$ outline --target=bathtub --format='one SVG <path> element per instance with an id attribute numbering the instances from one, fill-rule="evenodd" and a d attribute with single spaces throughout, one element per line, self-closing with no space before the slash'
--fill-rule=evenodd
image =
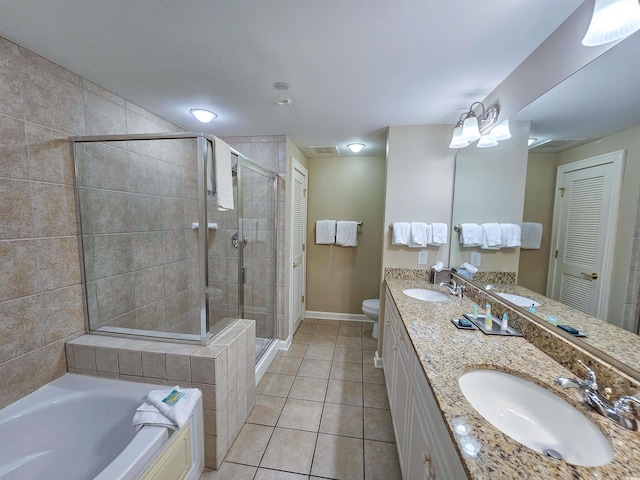
<path id="1" fill-rule="evenodd" d="M 135 410 L 143 401 L 149 390 L 163 388 L 159 386 L 71 374 L 66 374 L 0 411 L 0 431 L 2 438 L 0 449 L 0 479 L 5 480 L 57 479 L 62 480 L 133 480 L 147 474 L 163 458 L 165 450 L 174 443 L 172 439 L 188 432 L 191 463 L 186 479 L 197 479 L 202 471 L 204 453 L 201 399 L 188 423 L 178 433 L 164 427 L 146 426 L 137 431 L 130 425 Z"/>

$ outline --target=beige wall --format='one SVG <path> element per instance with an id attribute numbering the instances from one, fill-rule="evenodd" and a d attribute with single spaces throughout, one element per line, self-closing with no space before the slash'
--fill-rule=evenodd
<path id="1" fill-rule="evenodd" d="M 546 296 L 547 276 L 550 250 L 556 175 L 558 154 L 553 153 L 532 153 L 528 155 L 523 222 L 534 222 L 543 224 L 543 234 L 540 250 L 533 250 L 520 249 L 520 257 L 518 283 L 523 286 Z"/>
<path id="2" fill-rule="evenodd" d="M 378 298 L 380 285 L 381 257 L 383 222 L 385 163 L 383 157 L 336 157 L 332 158 L 313 158 L 308 160 L 309 182 L 307 233 L 307 311 L 361 314 L 362 300 L 369 298 Z M 358 230 L 358 247 L 343 247 L 335 245 L 316 245 L 315 240 L 315 222 L 322 219 L 363 221 L 363 226 Z"/>
<path id="3" fill-rule="evenodd" d="M 455 190 L 452 223 L 506 223 L 521 224 L 523 211 L 528 150 L 529 122 L 511 122 L 510 129 L 512 137 L 493 148 L 478 148 L 474 145 L 458 150 L 456 161 Z M 466 261 L 470 261 L 471 252 L 478 252 L 482 255 L 479 271 L 517 272 L 520 253 L 520 248 L 502 248 L 498 250 L 489 250 L 476 247 L 460 247 L 459 234 L 455 233 L 451 243 L 451 266 L 455 267 Z"/>
<path id="4" fill-rule="evenodd" d="M 4 39 L 0 41 L 0 133 L 0 272 L 0 408 L 65 373 L 66 367 L 64 342 L 84 332 L 83 298 L 80 273 L 71 147 L 67 139 L 69 135 L 179 131 L 176 127 L 72 73 Z"/>
<path id="5" fill-rule="evenodd" d="M 387 150 L 385 210 L 383 228 L 383 267 L 428 268 L 439 260 L 449 265 L 449 245 L 438 247 L 428 246 L 428 265 L 417 265 L 418 251 L 404 246 L 391 245 L 391 232 L 389 225 L 394 222 L 407 221 L 421 221 L 429 223 L 447 223 L 451 228 L 451 221 L 455 164 L 455 150 L 448 148 L 453 127 L 448 125 L 434 126 L 398 126 L 389 128 Z"/>

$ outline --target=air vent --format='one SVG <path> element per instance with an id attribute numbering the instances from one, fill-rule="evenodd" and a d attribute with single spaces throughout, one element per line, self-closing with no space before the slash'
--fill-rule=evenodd
<path id="1" fill-rule="evenodd" d="M 313 155 L 320 156 L 334 156 L 339 154 L 339 150 L 338 150 L 337 146 L 308 146 L 307 148 L 311 151 Z"/>
<path id="2" fill-rule="evenodd" d="M 530 147 L 529 151 L 535 153 L 556 152 L 560 152 L 579 145 L 587 142 L 589 140 L 585 138 L 576 138 L 574 139 L 550 139 Z"/>

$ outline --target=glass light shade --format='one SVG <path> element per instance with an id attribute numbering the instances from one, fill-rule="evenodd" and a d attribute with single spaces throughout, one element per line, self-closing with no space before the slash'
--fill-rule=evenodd
<path id="1" fill-rule="evenodd" d="M 493 128 L 489 134 L 492 139 L 498 141 L 502 141 L 511 138 L 511 135 L 509 125 L 509 120 L 507 119 Z"/>
<path id="2" fill-rule="evenodd" d="M 477 147 L 482 148 L 486 148 L 493 147 L 498 145 L 498 141 L 494 139 L 489 135 L 483 135 L 480 139 L 477 144 Z"/>
<path id="3" fill-rule="evenodd" d="M 347 147 L 350 150 L 354 153 L 357 153 L 361 151 L 365 146 L 365 144 L 359 143 L 351 143 L 353 144 L 348 144 Z"/>
<path id="4" fill-rule="evenodd" d="M 190 113 L 199 121 L 202 123 L 208 123 L 218 116 L 210 111 L 203 109 L 190 109 Z"/>
<path id="5" fill-rule="evenodd" d="M 463 126 L 459 125 L 454 128 L 452 139 L 449 148 L 461 148 L 468 147 L 469 143 L 461 138 L 462 128 Z"/>
<path id="6" fill-rule="evenodd" d="M 637 0 L 596 0 L 591 21 L 582 43 L 585 46 L 598 46 L 624 38 L 629 35 L 640 29 L 640 5 Z"/>
<path id="7" fill-rule="evenodd" d="M 462 128 L 461 138 L 469 143 L 473 142 L 481 137 L 479 130 L 478 123 L 476 116 L 470 113 L 469 115 L 464 121 Z"/>

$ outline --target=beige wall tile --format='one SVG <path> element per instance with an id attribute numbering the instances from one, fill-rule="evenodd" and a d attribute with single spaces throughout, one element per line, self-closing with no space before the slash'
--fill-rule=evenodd
<path id="1" fill-rule="evenodd" d="M 77 237 L 55 237 L 51 238 L 37 239 L 37 250 L 38 270 L 40 286 L 41 290 L 52 290 L 80 283 L 81 279 L 80 275 L 78 241 Z"/>
<path id="2" fill-rule="evenodd" d="M 132 224 L 130 195 L 125 192 L 97 189 L 90 189 L 87 191 L 90 211 L 91 233 L 97 234 L 106 233 L 130 232 Z M 81 203 L 81 208 L 85 207 L 86 203 Z M 83 218 L 87 213 L 83 212 Z"/>
<path id="3" fill-rule="evenodd" d="M 73 185 L 74 179 L 74 171 L 72 151 L 72 145 L 67 139 L 69 134 L 27 122 L 26 127 L 27 144 L 29 151 L 29 162 L 30 176 L 32 180 L 62 184 Z"/>
<path id="4" fill-rule="evenodd" d="M 90 345 L 83 345 L 75 344 L 74 347 L 74 364 L 76 369 L 96 371 L 95 347 Z"/>
<path id="5" fill-rule="evenodd" d="M 126 129 L 126 118 L 124 105 L 119 105 L 113 102 L 101 95 L 97 95 L 90 91 L 85 90 L 83 95 L 84 119 L 86 135 L 95 135 L 122 134 Z"/>
<path id="6" fill-rule="evenodd" d="M 165 295 L 163 267 L 153 267 L 143 270 L 139 270 L 134 273 L 135 277 L 135 291 L 136 305 L 138 308 L 158 301 L 164 298 Z"/>
<path id="7" fill-rule="evenodd" d="M 102 279 L 95 282 L 96 286 L 97 306 L 99 317 L 103 321 L 122 315 L 135 309 L 135 302 L 134 275 L 131 273 Z"/>
<path id="8" fill-rule="evenodd" d="M 38 289 L 38 273 L 36 253 L 36 242 L 32 240 L 18 240 L 14 241 L 0 241 L 0 271 L 4 280 L 0 284 L 0 301 L 7 300 L 30 295 L 37 293 Z"/>
<path id="9" fill-rule="evenodd" d="M 141 351 L 142 361 L 142 368 L 143 376 L 148 377 L 165 379 L 166 377 L 165 354 L 151 351 Z"/>
<path id="10" fill-rule="evenodd" d="M 4 115 L 0 115 L 0 176 L 4 177 L 25 179 L 29 178 L 29 170 L 26 139 L 24 122 L 22 120 Z M 2 75 L 0 72 L 0 104 L 2 104 Z"/>
<path id="11" fill-rule="evenodd" d="M 72 186 L 41 183 L 34 182 L 32 185 L 32 195 L 33 211 L 36 231 L 36 235 L 45 237 L 72 235 L 77 235 L 75 194 Z"/>
<path id="12" fill-rule="evenodd" d="M 2 227 L 0 230 L 0 239 L 5 239 L 28 238 L 34 236 L 34 222 L 31 204 L 31 190 L 30 183 L 26 181 L 0 178 L 0 224 Z"/>
<path id="13" fill-rule="evenodd" d="M 129 191 L 129 163 L 127 151 L 121 148 L 122 144 L 113 142 L 113 144 L 98 144 L 84 145 L 80 147 L 85 153 L 83 154 L 84 162 L 78 165 L 81 174 L 80 178 L 84 179 L 84 185 L 97 188 L 125 191 Z"/>
<path id="14" fill-rule="evenodd" d="M 95 358 L 96 366 L 98 373 L 108 373 L 119 374 L 118 354 L 117 349 L 111 348 L 95 347 Z"/>
<path id="15" fill-rule="evenodd" d="M 38 296 L 39 310 L 39 315 L 36 320 L 40 322 L 45 326 L 45 332 L 46 342 L 50 343 L 67 338 L 72 335 L 84 333 L 85 327 L 84 311 L 82 306 L 83 298 L 82 288 L 80 284 L 76 284 L 69 287 L 58 289 L 43 293 Z"/>
<path id="16" fill-rule="evenodd" d="M 0 112 L 19 118 L 23 118 L 23 104 L 20 77 L 20 64 L 18 56 L 18 46 L 1 37 L 0 39 Z"/>
<path id="17" fill-rule="evenodd" d="M 188 355 L 173 354 L 171 351 L 166 354 L 166 376 L 168 380 L 183 381 L 191 381 L 191 375 L 190 360 Z"/>
<path id="18" fill-rule="evenodd" d="M 28 352 L 44 346 L 46 341 L 44 324 L 39 314 L 38 296 L 31 296 L 0 303 L 0 336 L 3 340 L 0 344 L 0 364 L 10 360 Z"/>
<path id="19" fill-rule="evenodd" d="M 118 359 L 120 375 L 143 376 L 141 351 L 118 349 Z"/>

